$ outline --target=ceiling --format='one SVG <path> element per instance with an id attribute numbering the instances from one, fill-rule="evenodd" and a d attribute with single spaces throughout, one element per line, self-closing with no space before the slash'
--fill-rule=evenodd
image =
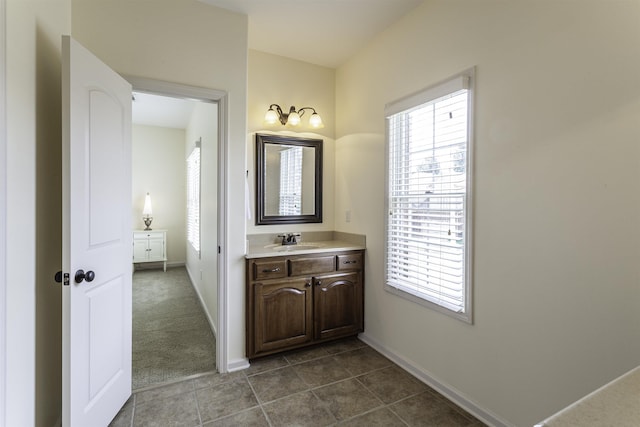
<path id="1" fill-rule="evenodd" d="M 395 21 L 417 7 L 424 0 L 199 0 L 204 3 L 248 15 L 248 48 L 331 68 L 336 68 L 344 63 L 376 35 L 383 31 Z M 182 129 L 186 128 L 197 101 L 188 100 L 136 92 L 134 96 L 135 100 L 132 105 L 133 123 L 138 124 Z"/>
<path id="2" fill-rule="evenodd" d="M 424 0 L 199 0 L 204 3 L 248 15 L 248 48 L 337 69 L 376 35 L 420 4 Z"/>
<path id="3" fill-rule="evenodd" d="M 132 106 L 132 123 L 143 125 L 182 129 L 186 129 L 194 109 L 198 101 L 151 94 L 138 92 L 134 92 Z"/>

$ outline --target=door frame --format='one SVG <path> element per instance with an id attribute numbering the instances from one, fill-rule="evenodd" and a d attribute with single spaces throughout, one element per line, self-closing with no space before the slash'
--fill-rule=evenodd
<path id="1" fill-rule="evenodd" d="M 228 95 L 226 91 L 180 84 L 134 76 L 122 75 L 132 86 L 134 92 L 138 91 L 179 98 L 183 98 L 213 103 L 217 104 L 218 108 L 218 198 L 217 202 L 218 220 L 217 232 L 218 243 L 218 269 L 217 304 L 216 369 L 221 373 L 227 372 L 228 359 L 227 354 L 228 343 L 227 326 L 227 270 L 226 266 L 227 252 L 227 219 L 225 206 L 228 206 L 228 196 L 226 191 L 227 179 L 227 172 L 226 167 L 228 159 Z"/>
<path id="2" fill-rule="evenodd" d="M 6 314 L 6 293 L 7 289 L 6 260 L 6 221 L 7 207 L 6 203 L 7 195 L 7 142 L 6 119 L 6 7 L 6 0 L 0 0 L 0 123 L 0 244 L 0 365 L 0 414 L 4 414 L 0 420 L 0 426 L 6 422 L 6 391 L 7 387 L 6 366 L 6 327 L 7 323 Z"/>

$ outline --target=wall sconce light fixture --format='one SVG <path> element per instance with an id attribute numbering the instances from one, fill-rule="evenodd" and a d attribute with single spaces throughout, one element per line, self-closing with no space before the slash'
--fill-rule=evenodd
<path id="1" fill-rule="evenodd" d="M 151 194 L 147 193 L 145 199 L 145 201 L 143 211 L 143 220 L 146 227 L 143 231 L 147 231 L 151 230 L 150 226 L 152 222 L 152 208 L 150 195 Z"/>
<path id="2" fill-rule="evenodd" d="M 314 128 L 323 128 L 323 123 L 321 118 L 314 108 L 310 107 L 304 107 L 297 110 L 292 105 L 288 113 L 284 113 L 280 106 L 276 104 L 271 104 L 265 116 L 265 122 L 268 124 L 275 124 L 278 120 L 283 125 L 288 125 L 296 126 L 300 124 L 301 118 L 304 114 L 306 110 L 311 110 L 312 114 L 309 118 L 309 125 Z"/>

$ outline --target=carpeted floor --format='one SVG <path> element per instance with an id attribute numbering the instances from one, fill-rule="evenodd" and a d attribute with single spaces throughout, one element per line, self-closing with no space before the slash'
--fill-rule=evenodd
<path id="1" fill-rule="evenodd" d="M 135 391 L 150 385 L 168 382 L 196 374 L 215 371 L 215 339 L 185 268 L 169 268 L 166 273 L 161 269 L 135 271 L 133 278 L 133 358 L 132 386 Z"/>

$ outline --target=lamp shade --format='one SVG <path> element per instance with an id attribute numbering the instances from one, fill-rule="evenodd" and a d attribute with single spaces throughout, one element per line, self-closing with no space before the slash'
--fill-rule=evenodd
<path id="1" fill-rule="evenodd" d="M 300 115 L 296 112 L 294 111 L 289 114 L 287 123 L 293 126 L 297 126 L 300 122 L 301 120 Z"/>
<path id="2" fill-rule="evenodd" d="M 314 128 L 319 128 L 323 127 L 323 123 L 321 118 L 320 115 L 314 112 L 310 117 L 309 120 L 309 125 Z"/>
<path id="3" fill-rule="evenodd" d="M 144 207 L 143 210 L 143 214 L 144 216 L 148 216 L 152 215 L 152 207 L 150 195 L 151 194 L 147 193 L 145 199 Z"/>
<path id="4" fill-rule="evenodd" d="M 279 119 L 277 112 L 270 108 L 265 115 L 264 121 L 269 124 L 275 124 Z"/>

